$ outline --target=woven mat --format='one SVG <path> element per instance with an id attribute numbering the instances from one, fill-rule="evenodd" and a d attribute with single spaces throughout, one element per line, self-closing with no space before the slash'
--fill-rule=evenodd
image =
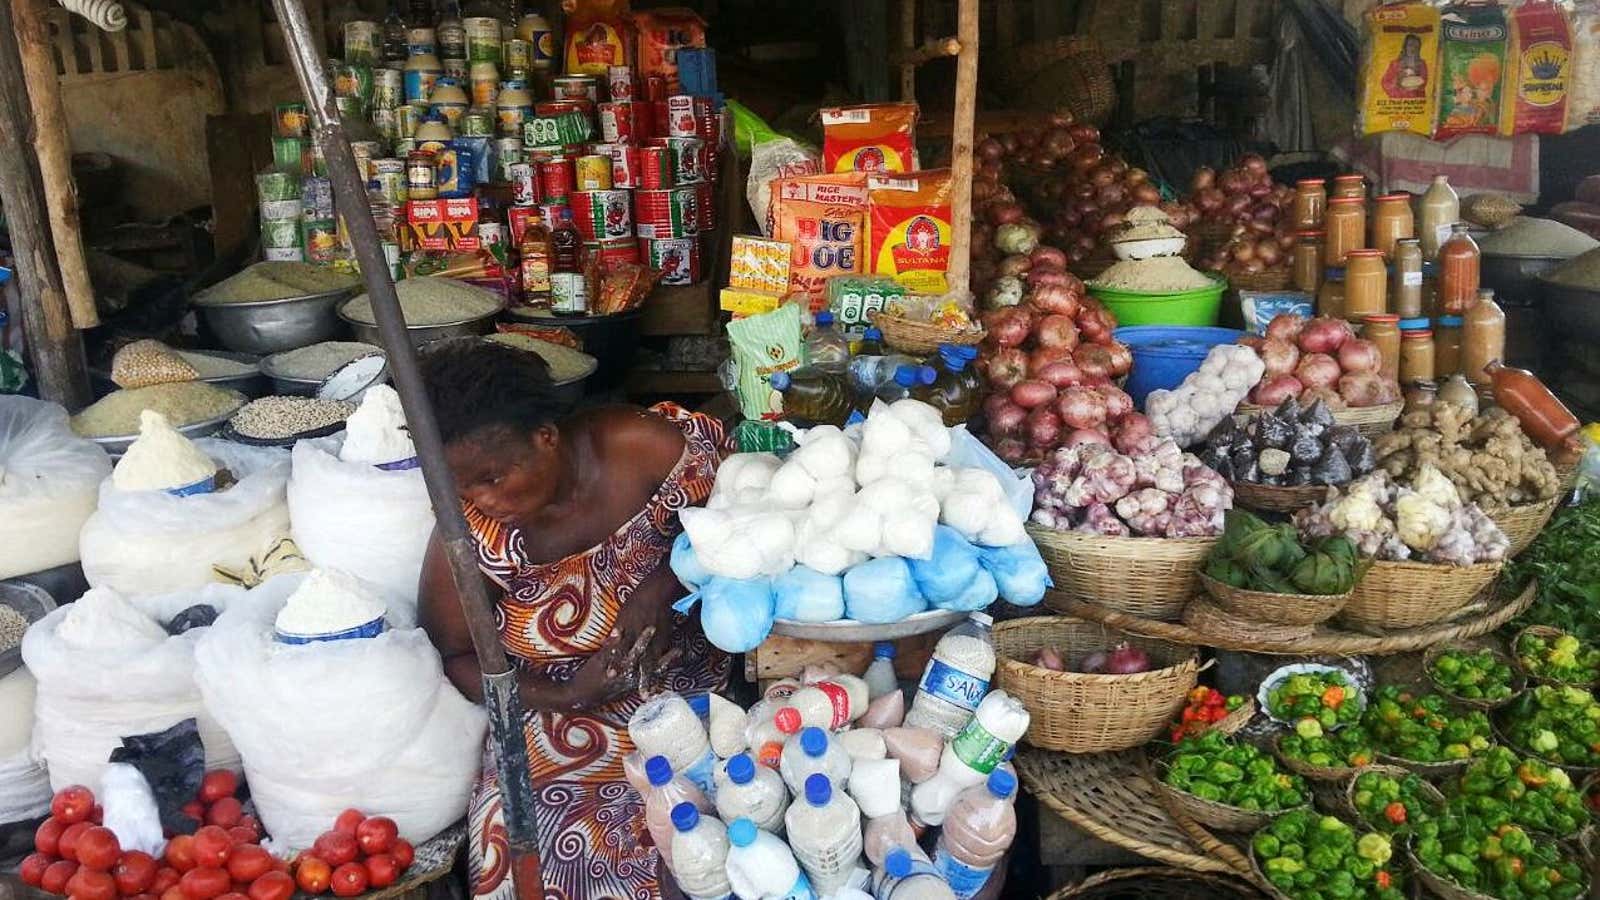
<path id="1" fill-rule="evenodd" d="M 1099 754 L 1064 754 L 1021 746 L 1014 761 L 1019 775 L 1031 794 L 1043 804 L 1091 836 L 1159 862 L 1196 871 L 1237 875 L 1235 868 L 1195 844 L 1164 807 L 1144 773 L 1145 758 L 1141 749 Z"/>
<path id="2" fill-rule="evenodd" d="M 1058 594 L 1049 599 L 1052 607 L 1064 613 L 1104 624 L 1136 635 L 1219 649 L 1275 655 L 1388 655 L 1422 650 L 1439 643 L 1473 638 L 1495 630 L 1520 614 L 1530 606 L 1536 594 L 1536 584 L 1530 581 L 1520 594 L 1512 595 L 1507 589 L 1487 603 L 1476 602 L 1467 608 L 1465 617 L 1448 622 L 1376 635 L 1319 626 L 1311 636 L 1299 640 L 1274 642 L 1243 638 L 1236 634 L 1201 632 L 1187 625 L 1148 619 Z"/>

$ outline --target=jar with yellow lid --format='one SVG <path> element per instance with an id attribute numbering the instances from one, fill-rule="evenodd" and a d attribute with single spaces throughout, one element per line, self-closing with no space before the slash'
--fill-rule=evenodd
<path id="1" fill-rule="evenodd" d="M 1387 310 L 1387 275 L 1382 252 L 1376 249 L 1354 249 L 1347 254 L 1345 270 L 1345 293 L 1342 317 L 1354 322 L 1363 321 L 1367 316 L 1384 314 Z"/>

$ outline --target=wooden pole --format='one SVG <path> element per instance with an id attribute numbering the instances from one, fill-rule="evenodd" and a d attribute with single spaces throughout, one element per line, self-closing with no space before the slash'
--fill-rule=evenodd
<path id="1" fill-rule="evenodd" d="M 294 68 L 326 158 L 337 209 L 345 223 L 372 304 L 394 386 L 399 395 L 416 450 L 436 520 L 436 531 L 443 545 L 483 678 L 484 694 L 495 752 L 515 892 L 521 900 L 543 900 L 544 892 L 535 828 L 534 805 L 516 670 L 510 666 L 500 640 L 495 611 L 482 574 L 433 411 L 424 388 L 417 361 L 367 197 L 366 186 L 340 120 L 330 80 L 302 0 L 272 0 Z"/>
<path id="2" fill-rule="evenodd" d="M 959 0 L 957 37 L 960 47 L 957 57 L 954 118 L 952 140 L 952 245 L 947 277 L 950 292 L 958 296 L 966 294 L 970 287 L 970 263 L 973 163 L 977 93 L 977 76 L 979 45 L 979 0 Z"/>
<path id="3" fill-rule="evenodd" d="M 900 0 L 900 54 L 910 54 L 914 52 L 916 44 L 917 22 L 917 0 Z M 900 65 L 901 97 L 902 102 L 915 102 L 916 96 L 915 63 L 902 62 Z"/>
<path id="4" fill-rule="evenodd" d="M 44 189 L 56 258 L 73 325 L 81 330 L 99 325 L 94 289 L 88 272 L 83 245 L 76 187 L 72 176 L 68 129 L 53 57 L 44 0 L 13 0 L 16 35 L 34 121 L 33 144 Z"/>
<path id="5" fill-rule="evenodd" d="M 33 372 L 43 398 L 76 410 L 89 403 L 90 393 L 82 342 L 73 326 L 45 215 L 46 199 L 28 139 L 33 122 L 10 3 L 0 1 L 0 195 L 17 264 L 22 324 Z"/>

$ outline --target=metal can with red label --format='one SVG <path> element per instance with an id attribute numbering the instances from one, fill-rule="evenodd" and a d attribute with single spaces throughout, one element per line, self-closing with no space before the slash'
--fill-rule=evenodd
<path id="1" fill-rule="evenodd" d="M 669 188 L 675 185 L 674 166 L 671 149 L 665 146 L 652 146 L 639 147 L 640 170 L 639 175 L 639 187 L 654 190 Z"/>
<path id="2" fill-rule="evenodd" d="M 706 142 L 708 146 L 713 148 L 719 145 L 722 128 L 722 112 L 717 110 L 711 98 L 695 97 L 695 112 L 697 127 L 696 135 Z"/>
<path id="3" fill-rule="evenodd" d="M 670 137 L 661 140 L 671 149 L 674 182 L 678 185 L 695 184 L 708 180 L 708 162 L 705 142 L 697 138 L 687 138 Z"/>
<path id="4" fill-rule="evenodd" d="M 609 96 L 612 101 L 622 101 L 634 99 L 635 93 L 633 71 L 631 66 L 608 66 L 608 82 Z"/>
<path id="5" fill-rule="evenodd" d="M 575 168 L 573 158 L 565 156 L 555 156 L 537 160 L 537 174 L 541 203 L 564 205 L 568 203 L 575 184 Z"/>
<path id="6" fill-rule="evenodd" d="M 717 213 L 715 198 L 715 186 L 709 182 L 703 182 L 695 186 L 698 224 L 701 233 L 709 233 L 715 230 Z"/>
<path id="7" fill-rule="evenodd" d="M 668 126 L 667 135 L 675 137 L 698 137 L 698 128 L 695 112 L 695 97 L 684 94 L 668 96 L 667 103 L 667 116 Z"/>
<path id="8" fill-rule="evenodd" d="M 531 207 L 539 202 L 541 192 L 538 179 L 538 171 L 535 164 L 527 162 L 512 162 L 509 167 L 512 192 L 512 202 L 515 207 Z"/>
<path id="9" fill-rule="evenodd" d="M 591 102 L 598 102 L 600 98 L 599 79 L 592 75 L 564 75 L 553 78 L 553 96 L 560 100 L 587 100 Z"/>
<path id="10" fill-rule="evenodd" d="M 645 100 L 665 102 L 669 94 L 669 85 L 665 76 L 658 74 L 647 75 L 645 82 Z"/>
<path id="11" fill-rule="evenodd" d="M 701 280 L 700 242 L 697 237 L 641 239 L 645 263 L 653 270 L 661 273 L 660 283 L 671 285 L 693 285 Z"/>
<path id="12" fill-rule="evenodd" d="M 641 148 L 633 144 L 615 143 L 607 146 L 612 166 L 612 187 L 619 189 L 631 189 L 640 187 L 642 166 L 641 155 Z"/>
<path id="13" fill-rule="evenodd" d="M 587 154 L 578 157 L 575 162 L 575 190 L 580 191 L 608 191 L 613 187 L 610 155 Z"/>
<path id="14" fill-rule="evenodd" d="M 631 235 L 627 237 L 586 242 L 585 246 L 588 252 L 596 256 L 601 271 L 608 271 L 621 264 L 637 264 L 641 262 L 640 241 Z"/>
<path id="15" fill-rule="evenodd" d="M 572 202 L 574 225 L 586 241 L 593 241 L 631 237 L 634 233 L 631 192 L 623 190 L 602 190 L 586 191 L 580 190 L 573 193 Z"/>
<path id="16" fill-rule="evenodd" d="M 634 130 L 634 103 L 630 101 L 615 101 L 600 104 L 599 109 L 600 132 L 603 140 L 608 143 L 629 143 L 637 139 Z"/>
<path id="17" fill-rule="evenodd" d="M 563 213 L 571 208 L 568 203 L 541 203 L 538 208 L 541 217 L 546 226 L 553 229 L 560 223 Z"/>
<path id="18" fill-rule="evenodd" d="M 639 236 L 650 239 L 687 237 L 699 234 L 698 200 L 693 186 L 659 190 L 639 190 L 634 192 L 636 229 Z"/>

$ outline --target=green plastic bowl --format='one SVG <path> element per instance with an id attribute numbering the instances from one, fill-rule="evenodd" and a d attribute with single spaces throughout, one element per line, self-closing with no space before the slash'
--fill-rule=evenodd
<path id="1" fill-rule="evenodd" d="M 1088 293 L 1103 303 L 1116 316 L 1118 326 L 1151 325 L 1195 326 L 1214 326 L 1218 323 L 1222 296 L 1227 288 L 1227 282 L 1215 276 L 1210 276 L 1215 284 L 1209 287 L 1171 294 L 1150 293 L 1089 286 Z"/>

